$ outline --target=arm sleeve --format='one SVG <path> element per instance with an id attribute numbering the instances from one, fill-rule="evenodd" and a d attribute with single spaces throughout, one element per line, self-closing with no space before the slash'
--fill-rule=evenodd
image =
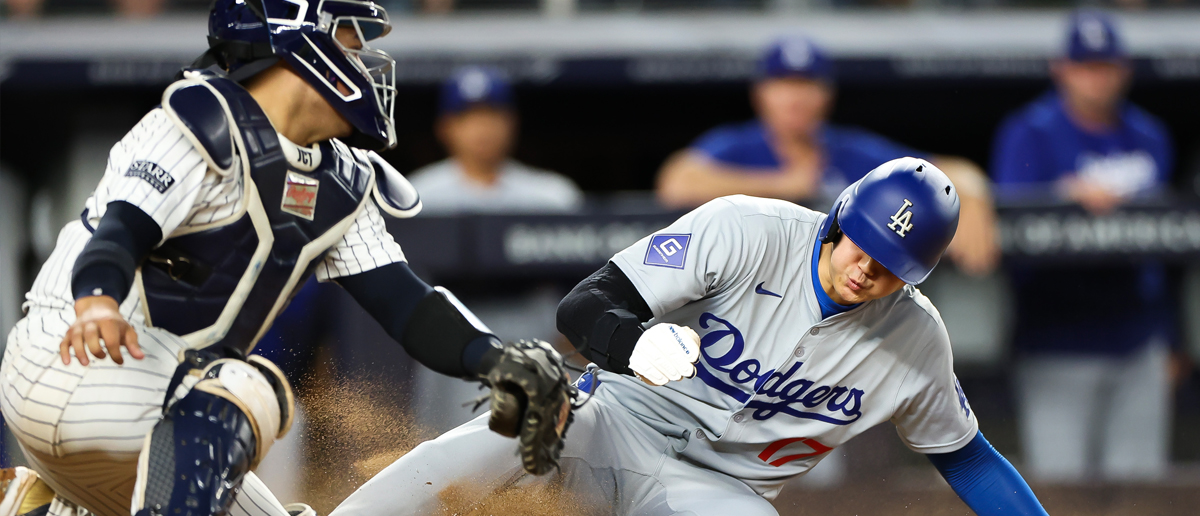
<path id="1" fill-rule="evenodd" d="M 358 274 L 391 264 L 405 261 L 405 257 L 400 247 L 387 230 L 383 217 L 378 208 L 371 200 L 367 200 L 364 207 L 342 239 L 326 253 L 326 259 L 316 267 L 316 277 L 320 282 Z"/>
<path id="2" fill-rule="evenodd" d="M 642 324 L 653 317 L 650 308 L 635 287 L 617 266 L 610 262 L 578 284 L 559 304 L 556 319 L 558 328 L 583 355 L 603 369 L 623 374 L 632 374 L 628 367 L 628 361 L 637 342 L 644 330 Z"/>
<path id="3" fill-rule="evenodd" d="M 72 275 L 72 291 L 75 298 L 96 295 L 109 295 L 119 303 L 123 301 L 132 284 L 136 268 L 162 238 L 161 228 L 151 217 L 138 208 L 123 201 L 114 201 L 109 204 L 96 230 L 76 260 Z"/>
<path id="4" fill-rule="evenodd" d="M 964 447 L 954 452 L 926 455 L 960 498 L 979 516 L 1048 516 L 1046 512 L 1026 482 L 1011 464 L 990 445 L 981 432 L 976 432 L 974 438 Z"/>
<path id="5" fill-rule="evenodd" d="M 929 340 L 929 344 L 913 356 L 901 358 L 912 365 L 897 391 L 897 398 L 892 419 L 902 440 L 911 449 L 920 453 L 944 453 L 954 451 L 966 445 L 978 430 L 978 423 L 967 399 L 954 373 L 949 339 L 942 324 L 931 324 L 919 327 L 914 323 L 911 333 Z"/>
<path id="6" fill-rule="evenodd" d="M 685 215 L 666 228 L 648 236 L 615 255 L 611 260 L 625 275 L 656 317 L 680 307 L 687 303 L 716 293 L 735 283 L 752 269 L 756 259 L 763 251 L 758 232 L 749 232 L 738 203 L 747 198 L 743 196 L 731 196 L 713 200 Z"/>
<path id="7" fill-rule="evenodd" d="M 446 302 L 446 297 L 415 275 L 406 262 L 394 262 L 362 273 L 339 277 L 337 281 L 414 359 L 433 370 L 446 375 L 461 377 L 476 376 L 491 363 L 485 355 L 494 355 L 500 341 L 463 307 Z M 423 317 L 424 328 L 414 331 L 413 321 Z"/>

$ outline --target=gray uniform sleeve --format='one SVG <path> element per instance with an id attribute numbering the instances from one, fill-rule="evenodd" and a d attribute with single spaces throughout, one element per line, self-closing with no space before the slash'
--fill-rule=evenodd
<path id="1" fill-rule="evenodd" d="M 727 198 L 718 198 L 688 213 L 666 228 L 644 238 L 614 256 L 612 260 L 632 282 L 657 317 L 676 309 L 689 302 L 703 298 L 724 290 L 748 273 L 748 257 L 756 254 L 761 231 L 747 225 L 738 205 Z"/>
<path id="2" fill-rule="evenodd" d="M 922 453 L 947 453 L 958 450 L 970 442 L 978 430 L 978 424 L 973 411 L 953 371 L 953 361 L 948 337 L 940 324 L 930 337 L 932 342 L 916 355 L 912 368 L 903 380 L 898 392 L 896 407 L 892 420 L 905 444 L 912 450 Z"/>

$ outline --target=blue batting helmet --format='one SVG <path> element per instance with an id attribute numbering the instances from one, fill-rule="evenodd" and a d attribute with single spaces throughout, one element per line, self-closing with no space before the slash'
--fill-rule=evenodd
<path id="1" fill-rule="evenodd" d="M 868 255 L 906 283 L 915 285 L 924 281 L 935 267 L 954 236 L 958 225 L 960 201 L 952 183 L 944 173 L 925 160 L 907 157 L 885 162 L 845 189 L 835 202 L 819 233 L 821 242 L 832 242 L 840 232 Z"/>
<path id="2" fill-rule="evenodd" d="M 345 140 L 352 146 L 374 149 L 389 148 L 395 144 L 395 131 L 392 117 L 395 94 L 394 60 L 384 52 L 369 47 L 368 42 L 389 33 L 391 27 L 386 11 L 374 2 L 365 0 L 215 0 L 209 20 L 209 51 L 193 66 L 204 67 L 216 64 L 235 80 L 244 80 L 282 59 L 297 74 L 317 90 L 355 129 L 355 134 Z M 342 27 L 354 30 L 363 48 L 347 48 L 336 39 L 336 30 Z"/>

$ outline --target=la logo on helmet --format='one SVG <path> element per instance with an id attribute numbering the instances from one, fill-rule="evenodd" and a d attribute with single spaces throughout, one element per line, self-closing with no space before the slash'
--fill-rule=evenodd
<path id="1" fill-rule="evenodd" d="M 907 232 L 913 228 L 911 220 L 913 214 L 911 210 L 907 210 L 914 205 L 910 200 L 904 199 L 902 206 L 898 209 L 896 213 L 890 217 L 891 223 L 886 226 L 896 232 L 901 238 L 905 237 Z"/>

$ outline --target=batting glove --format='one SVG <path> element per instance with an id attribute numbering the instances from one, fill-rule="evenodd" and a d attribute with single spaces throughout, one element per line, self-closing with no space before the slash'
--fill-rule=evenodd
<path id="1" fill-rule="evenodd" d="M 629 366 L 642 381 L 651 385 L 660 386 L 669 382 L 693 377 L 696 373 L 696 363 L 699 357 L 700 337 L 689 327 L 666 323 L 662 323 L 654 326 L 644 332 L 637 342 L 629 360 Z"/>

